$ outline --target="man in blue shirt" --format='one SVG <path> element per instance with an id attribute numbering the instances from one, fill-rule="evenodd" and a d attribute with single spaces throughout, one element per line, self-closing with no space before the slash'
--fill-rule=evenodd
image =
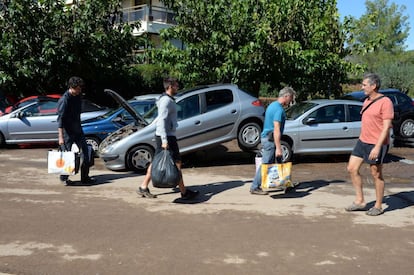
<path id="1" fill-rule="evenodd" d="M 286 117 L 284 107 L 288 107 L 290 103 L 294 101 L 296 93 L 291 87 L 286 87 L 279 91 L 278 99 L 269 105 L 266 110 L 263 130 L 261 134 L 262 154 L 262 164 L 270 164 L 275 163 L 276 159 L 282 157 L 281 140 L 284 128 Z M 263 195 L 267 195 L 268 192 L 261 190 L 261 169 L 258 169 L 250 189 L 250 194 Z"/>
<path id="2" fill-rule="evenodd" d="M 80 77 L 73 76 L 69 79 L 68 84 L 69 88 L 58 101 L 58 141 L 60 146 L 69 151 L 74 143 L 75 143 L 84 155 L 81 167 L 81 182 L 84 184 L 91 184 L 95 182 L 95 180 L 89 176 L 90 161 L 88 155 L 88 146 L 81 125 L 81 105 L 82 107 L 81 93 L 84 82 Z M 68 185 L 74 184 L 69 180 L 67 175 L 61 175 L 60 180 Z"/>

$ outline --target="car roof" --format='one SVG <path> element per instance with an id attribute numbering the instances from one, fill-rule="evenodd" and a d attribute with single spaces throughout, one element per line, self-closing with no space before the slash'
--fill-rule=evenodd
<path id="1" fill-rule="evenodd" d="M 180 96 L 191 92 L 196 91 L 203 89 L 209 88 L 224 87 L 222 88 L 235 87 L 239 87 L 235 84 L 229 83 L 217 83 L 213 84 L 210 84 L 200 85 L 193 87 L 185 89 L 179 90 L 176 96 L 176 97 L 180 97 Z"/>
<path id="2" fill-rule="evenodd" d="M 354 91 L 347 94 L 344 96 L 351 96 L 357 98 L 362 98 L 366 96 L 362 90 L 357 90 L 359 91 Z M 384 94 L 391 93 L 402 93 L 401 91 L 397 89 L 390 88 L 388 89 L 380 89 L 379 92 Z"/>
<path id="3" fill-rule="evenodd" d="M 353 100 L 345 99 L 314 99 L 312 100 L 308 100 L 305 102 L 312 102 L 320 105 L 321 104 L 355 104 L 359 105 L 363 103 Z"/>
<path id="4" fill-rule="evenodd" d="M 136 96 L 133 97 L 132 100 L 154 100 L 158 98 L 163 94 L 160 93 L 158 94 L 147 94 Z"/>

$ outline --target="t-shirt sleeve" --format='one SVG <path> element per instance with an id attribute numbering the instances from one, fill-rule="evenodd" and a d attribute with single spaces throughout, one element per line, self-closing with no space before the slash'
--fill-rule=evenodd
<path id="1" fill-rule="evenodd" d="M 273 121 L 282 122 L 282 116 L 283 112 L 282 112 L 283 110 L 279 108 L 276 108 L 273 116 Z"/>
<path id="2" fill-rule="evenodd" d="M 385 120 L 391 119 L 391 121 L 394 117 L 394 110 L 392 102 L 389 98 L 386 98 L 386 100 L 384 100 L 382 111 L 382 119 Z"/>

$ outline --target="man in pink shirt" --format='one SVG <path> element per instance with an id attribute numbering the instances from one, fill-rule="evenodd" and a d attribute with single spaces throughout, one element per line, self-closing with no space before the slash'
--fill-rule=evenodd
<path id="1" fill-rule="evenodd" d="M 349 173 L 356 192 L 356 197 L 353 203 L 344 209 L 347 211 L 358 211 L 365 210 L 366 204 L 364 197 L 362 185 L 362 179 L 359 172 L 361 166 L 363 162 L 369 163 L 371 174 L 374 180 L 376 193 L 376 200 L 375 205 L 366 212 L 367 215 L 376 216 L 383 213 L 382 204 L 384 193 L 384 181 L 382 171 L 382 164 L 389 147 L 389 134 L 394 114 L 393 106 L 390 99 L 379 93 L 381 82 L 379 76 L 375 74 L 366 74 L 363 79 L 362 84 L 362 89 L 367 97 L 364 102 L 361 112 L 362 117 L 361 124 L 361 132 L 357 143 L 351 154 L 347 169 Z"/>

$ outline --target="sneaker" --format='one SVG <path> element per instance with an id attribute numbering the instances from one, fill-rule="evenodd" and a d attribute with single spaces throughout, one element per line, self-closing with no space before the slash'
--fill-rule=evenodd
<path id="1" fill-rule="evenodd" d="M 158 196 L 156 195 L 155 195 L 150 192 L 149 188 L 142 188 L 140 186 L 138 190 L 136 190 L 137 194 L 141 195 L 142 197 L 151 198 L 155 198 Z"/>
<path id="2" fill-rule="evenodd" d="M 92 184 L 96 183 L 96 179 L 92 177 L 88 177 L 85 179 L 81 180 L 82 184 Z"/>
<path id="3" fill-rule="evenodd" d="M 195 190 L 197 191 L 189 190 L 191 189 L 186 189 L 186 190 L 185 194 L 181 194 L 181 199 L 186 200 L 190 200 L 194 198 L 199 195 L 199 191 Z"/>
<path id="4" fill-rule="evenodd" d="M 266 191 L 261 190 L 263 189 L 253 189 L 255 190 L 250 190 L 251 195 L 252 194 L 259 195 L 268 195 L 268 192 Z"/>
<path id="5" fill-rule="evenodd" d="M 380 208 L 373 207 L 369 209 L 366 213 L 367 215 L 372 216 L 377 216 L 382 214 L 385 212 Z"/>
<path id="6" fill-rule="evenodd" d="M 61 182 L 65 182 L 63 183 L 67 186 L 71 186 L 75 185 L 75 182 L 72 181 L 68 179 L 64 181 Z"/>

